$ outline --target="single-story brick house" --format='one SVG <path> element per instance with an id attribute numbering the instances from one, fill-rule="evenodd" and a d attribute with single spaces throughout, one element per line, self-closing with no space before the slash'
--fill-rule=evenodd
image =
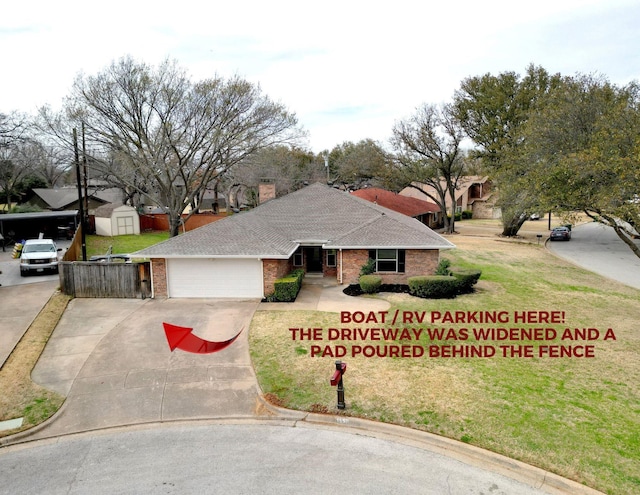
<path id="1" fill-rule="evenodd" d="M 316 183 L 282 197 L 268 201 L 249 211 L 233 215 L 140 251 L 135 255 L 151 258 L 153 297 L 210 297 L 261 298 L 273 293 L 275 280 L 296 268 L 304 268 L 307 273 L 316 273 L 335 278 L 341 284 L 357 283 L 361 267 L 372 257 L 376 262 L 376 272 L 381 275 L 385 283 L 405 283 L 410 276 L 433 274 L 439 262 L 439 250 L 454 248 L 453 244 L 417 220 L 325 185 Z"/>

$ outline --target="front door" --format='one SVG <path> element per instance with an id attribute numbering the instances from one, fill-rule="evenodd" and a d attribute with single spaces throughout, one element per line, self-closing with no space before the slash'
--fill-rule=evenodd
<path id="1" fill-rule="evenodd" d="M 322 249 L 318 246 L 313 247 L 305 247 L 305 255 L 307 266 L 307 272 L 318 272 L 322 273 Z"/>

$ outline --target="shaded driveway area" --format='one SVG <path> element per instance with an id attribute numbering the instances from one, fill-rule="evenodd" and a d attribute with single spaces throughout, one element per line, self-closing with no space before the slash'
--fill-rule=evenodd
<path id="1" fill-rule="evenodd" d="M 576 226 L 572 232 L 572 239 L 568 241 L 550 241 L 546 244 L 552 252 L 582 267 L 608 278 L 616 280 L 626 285 L 640 289 L 640 258 L 634 255 L 628 246 L 618 238 L 613 229 L 596 222 Z M 640 240 L 635 240 L 636 244 L 640 245 Z"/>

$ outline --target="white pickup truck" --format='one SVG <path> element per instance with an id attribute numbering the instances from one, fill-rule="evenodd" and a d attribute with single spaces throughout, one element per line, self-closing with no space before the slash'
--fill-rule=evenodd
<path id="1" fill-rule="evenodd" d="M 31 239 L 26 241 L 22 248 L 20 259 L 20 270 L 21 276 L 25 276 L 31 273 L 41 273 L 46 271 L 50 271 L 54 273 L 58 273 L 58 252 L 62 250 L 57 248 L 55 242 L 51 239 Z"/>

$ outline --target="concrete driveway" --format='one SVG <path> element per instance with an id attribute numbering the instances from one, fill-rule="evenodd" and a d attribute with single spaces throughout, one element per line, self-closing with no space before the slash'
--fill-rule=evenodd
<path id="1" fill-rule="evenodd" d="M 626 285 L 640 289 L 640 258 L 634 255 L 627 245 L 617 237 L 613 229 L 596 222 L 576 226 L 572 232 L 572 239 L 568 241 L 548 241 L 547 246 L 553 253 L 566 259 L 582 267 L 608 278 L 616 280 Z M 640 247 L 640 241 L 635 241 Z"/>
<path id="2" fill-rule="evenodd" d="M 255 413 L 258 390 L 248 351 L 248 328 L 259 300 L 170 299 L 166 300 L 100 299 L 73 299 L 32 373 L 34 382 L 68 396 L 56 419 L 34 436 L 51 436 L 116 426 L 176 420 L 218 417 L 250 417 Z M 193 328 L 193 333 L 206 340 L 225 341 L 244 328 L 242 335 L 225 350 L 211 354 L 195 354 L 169 349 L 162 322 Z"/>

